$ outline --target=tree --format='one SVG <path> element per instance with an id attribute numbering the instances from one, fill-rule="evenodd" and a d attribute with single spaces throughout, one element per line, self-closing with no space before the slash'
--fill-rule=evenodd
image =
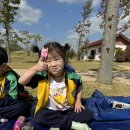
<path id="1" fill-rule="evenodd" d="M 21 40 L 21 36 L 20 38 L 19 33 L 12 29 L 10 31 L 9 40 L 9 44 L 10 42 L 9 47 L 10 53 L 11 55 L 12 51 L 20 50 L 23 48 L 19 46 L 21 45 L 18 44 L 19 41 L 22 42 Z M 6 35 L 4 31 L 1 31 L 0 34 L 0 44 L 4 46 L 6 46 L 6 42 L 7 44 L 6 39 Z"/>
<path id="2" fill-rule="evenodd" d="M 42 41 L 42 39 L 43 39 L 41 35 L 37 34 L 33 34 L 32 37 L 33 40 L 34 38 L 34 44 L 33 42 L 32 49 L 31 49 L 34 53 L 38 53 L 38 54 L 40 58 L 40 50 L 38 46 L 38 42 Z"/>
<path id="3" fill-rule="evenodd" d="M 111 0 L 107 0 L 107 7 L 106 14 L 105 25 L 103 39 L 102 48 L 101 59 L 100 66 L 99 70 L 98 81 L 106 84 L 111 84 L 112 82 L 112 72 L 114 57 L 115 48 L 116 36 L 118 20 L 119 6 L 120 0 L 113 1 Z"/>
<path id="4" fill-rule="evenodd" d="M 14 23 L 15 19 L 15 15 L 17 14 L 17 10 L 20 8 L 15 6 L 19 4 L 20 4 L 20 0 L 1 0 L 0 7 L 0 24 L 2 24 L 4 29 L 5 29 L 6 39 L 6 47 L 8 55 L 9 62 L 11 62 L 10 53 L 9 47 L 10 41 L 9 37 L 11 28 L 11 24 Z"/>
<path id="5" fill-rule="evenodd" d="M 117 27 L 119 15 L 119 7 L 123 7 L 126 6 L 125 11 L 125 12 L 129 11 L 126 9 L 128 6 L 129 0 L 122 0 L 124 1 L 118 0 L 101 0 L 105 3 L 106 2 L 104 10 L 104 21 L 103 21 L 105 24 L 104 29 L 103 40 L 101 56 L 99 71 L 98 78 L 97 78 L 99 82 L 101 82 L 105 84 L 111 84 L 113 76 L 112 77 L 113 64 L 114 58 L 115 46 L 117 31 Z M 128 13 L 124 13 L 126 17 L 128 14 Z M 122 6 L 120 6 L 120 2 L 122 2 Z"/>
<path id="6" fill-rule="evenodd" d="M 0 45 L 4 45 L 5 43 L 4 37 L 2 32 L 0 32 Z"/>
<path id="7" fill-rule="evenodd" d="M 22 43 L 26 46 L 26 50 L 28 56 L 29 54 L 30 49 L 29 46 L 33 37 L 33 35 L 29 33 L 29 32 L 25 30 L 26 31 L 20 31 L 20 32 L 22 36 L 22 40 L 21 38 Z"/>
<path id="8" fill-rule="evenodd" d="M 42 36 L 41 36 L 38 34 L 33 34 L 32 37 L 33 38 L 35 43 L 34 44 L 34 45 L 38 45 L 38 42 L 42 41 Z"/>
<path id="9" fill-rule="evenodd" d="M 9 46 L 11 53 L 12 51 L 21 50 L 23 48 L 18 44 L 19 40 L 21 43 L 21 38 L 15 30 L 10 30 L 10 42 Z"/>
<path id="10" fill-rule="evenodd" d="M 86 1 L 83 7 L 83 11 L 84 10 L 82 14 L 83 18 L 83 20 L 82 21 L 78 21 L 80 22 L 75 26 L 76 30 L 76 31 L 79 35 L 78 48 L 78 50 L 77 59 L 80 60 L 82 52 L 82 49 L 81 49 L 83 45 L 86 41 L 86 34 L 90 33 L 89 32 L 90 25 L 91 25 L 89 20 L 88 19 L 89 16 L 92 10 L 92 0 L 87 0 L 89 1 Z"/>
<path id="11" fill-rule="evenodd" d="M 67 57 L 68 55 L 68 58 L 72 59 L 76 57 L 76 51 L 75 53 L 74 49 L 71 48 L 68 52 Z"/>

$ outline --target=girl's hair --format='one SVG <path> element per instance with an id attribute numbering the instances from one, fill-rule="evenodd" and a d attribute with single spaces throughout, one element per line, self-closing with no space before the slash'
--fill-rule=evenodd
<path id="1" fill-rule="evenodd" d="M 8 61 L 8 56 L 6 50 L 2 47 L 0 47 L 0 65 L 4 63 L 7 63 Z"/>
<path id="2" fill-rule="evenodd" d="M 68 43 L 66 44 L 64 45 L 66 46 L 62 46 L 60 43 L 56 42 L 49 42 L 45 44 L 44 47 L 44 48 L 48 48 L 48 52 L 56 51 L 63 59 L 66 64 L 68 61 L 66 54 L 66 52 L 70 47 Z"/>

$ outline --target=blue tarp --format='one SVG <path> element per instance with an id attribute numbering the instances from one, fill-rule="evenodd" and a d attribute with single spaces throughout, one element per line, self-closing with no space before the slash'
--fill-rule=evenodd
<path id="1" fill-rule="evenodd" d="M 100 91 L 96 90 L 95 90 L 91 97 L 88 99 L 86 99 L 86 107 L 90 109 L 92 113 L 95 120 L 100 121 L 114 121 L 119 120 L 117 121 L 122 120 L 130 120 L 130 109 L 122 109 L 112 108 L 112 104 L 111 106 L 112 101 L 118 101 L 126 103 L 128 103 L 129 105 L 130 101 L 130 97 L 117 96 L 113 97 L 104 96 Z"/>

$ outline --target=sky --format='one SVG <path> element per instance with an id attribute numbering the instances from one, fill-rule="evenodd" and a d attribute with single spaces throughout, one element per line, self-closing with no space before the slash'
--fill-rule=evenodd
<path id="1" fill-rule="evenodd" d="M 75 49 L 77 48 L 79 35 L 76 33 L 76 29 L 74 27 L 77 23 L 83 19 L 82 14 L 83 10 L 83 6 L 86 0 L 21 0 L 20 9 L 17 18 L 16 22 L 14 23 L 12 27 L 17 30 L 23 31 L 26 30 L 30 32 L 30 33 L 39 34 L 43 37 L 43 42 L 39 44 L 43 45 L 48 41 L 57 41 L 63 44 L 67 42 L 71 45 L 71 47 Z M 98 11 L 100 3 L 100 0 L 93 0 L 93 11 L 89 19 L 91 23 L 89 34 L 87 36 L 90 41 L 91 42 L 102 39 L 102 30 L 98 27 L 102 20 L 101 19 L 101 18 L 96 17 L 96 15 Z M 125 35 L 129 37 L 130 39 L 130 30 L 125 31 Z M 120 25 L 124 23 L 128 18 L 128 16 L 125 20 L 120 23 Z"/>

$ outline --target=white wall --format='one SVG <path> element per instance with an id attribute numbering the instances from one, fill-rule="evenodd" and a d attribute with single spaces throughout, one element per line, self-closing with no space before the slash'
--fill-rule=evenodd
<path id="1" fill-rule="evenodd" d="M 98 52 L 98 48 L 102 47 L 100 46 L 96 46 L 94 47 L 88 48 L 88 50 L 87 54 L 84 55 L 84 60 L 88 60 L 88 58 L 87 57 L 91 55 L 91 51 L 94 50 L 96 50 L 96 52 L 94 60 L 100 60 L 99 56 L 100 58 L 100 53 Z"/>
<path id="2" fill-rule="evenodd" d="M 89 59 L 87 57 L 91 55 L 91 51 L 94 50 L 96 50 L 96 52 L 94 60 L 100 60 L 100 55 L 101 55 L 99 51 L 98 53 L 98 48 L 102 47 L 100 46 L 96 46 L 94 47 L 88 48 L 88 53 L 84 55 L 84 59 L 85 61 Z M 125 45 L 116 45 L 116 48 L 122 48 L 120 49 L 125 50 L 127 46 Z"/>
<path id="3" fill-rule="evenodd" d="M 125 50 L 127 46 L 125 45 L 116 45 L 116 48 L 120 48 L 124 51 Z"/>

